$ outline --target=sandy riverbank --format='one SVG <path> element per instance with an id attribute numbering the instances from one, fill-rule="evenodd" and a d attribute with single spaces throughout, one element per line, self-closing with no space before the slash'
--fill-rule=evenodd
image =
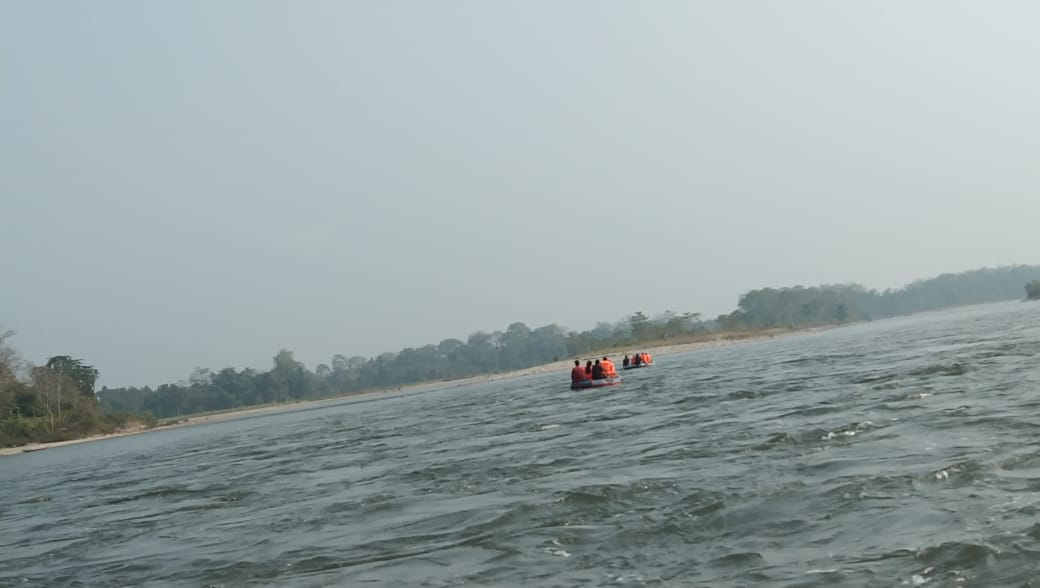
<path id="1" fill-rule="evenodd" d="M 27 452 L 149 432 L 230 420 L 247 416 L 287 410 L 303 407 L 317 407 L 350 399 L 406 392 L 429 391 L 461 386 L 469 384 L 505 380 L 519 377 L 556 372 L 561 374 L 561 382 L 567 384 L 574 357 L 510 372 L 477 376 L 456 380 L 425 383 L 339 396 L 324 399 L 281 404 L 258 406 L 187 417 L 151 428 L 140 427 L 114 433 L 48 443 L 33 443 L 22 446 L 0 448 L 0 456 L 14 455 Z M 824 329 L 808 329 L 795 331 L 780 331 L 740 337 L 727 336 L 687 342 L 639 346 L 638 351 L 647 351 L 657 358 L 665 356 L 758 341 L 779 336 L 816 332 Z M 619 349 L 598 354 L 612 356 L 620 366 L 620 356 L 633 352 L 635 348 Z"/>

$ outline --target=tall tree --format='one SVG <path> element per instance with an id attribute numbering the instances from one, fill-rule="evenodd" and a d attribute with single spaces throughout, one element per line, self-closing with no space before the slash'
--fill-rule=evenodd
<path id="1" fill-rule="evenodd" d="M 20 363 L 17 353 L 14 348 L 7 344 L 7 340 L 14 336 L 14 332 L 9 330 L 0 332 L 0 408 L 7 406 L 13 406 L 15 401 L 15 387 L 17 383 L 17 375 L 20 368 Z"/>
<path id="2" fill-rule="evenodd" d="M 95 393 L 95 385 L 100 373 L 93 366 L 85 365 L 82 360 L 65 355 L 51 357 L 44 367 L 72 380 L 81 394 L 93 397 Z"/>
<path id="3" fill-rule="evenodd" d="M 637 340 L 644 340 L 648 338 L 648 335 L 651 328 L 650 319 L 642 311 L 638 311 L 628 318 L 628 319 L 633 337 Z"/>
<path id="4" fill-rule="evenodd" d="M 1035 300 L 1040 299 L 1040 280 L 1034 280 L 1026 285 L 1025 290 L 1026 288 L 1027 298 L 1031 300 Z"/>
<path id="5" fill-rule="evenodd" d="M 0 332 L 0 390 L 5 384 L 9 384 L 17 379 L 17 375 L 20 365 L 17 353 L 14 348 L 9 345 L 6 341 L 15 335 L 14 331 L 8 330 Z"/>

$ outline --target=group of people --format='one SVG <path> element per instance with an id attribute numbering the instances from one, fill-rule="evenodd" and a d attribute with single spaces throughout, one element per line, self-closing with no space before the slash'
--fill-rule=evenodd
<path id="1" fill-rule="evenodd" d="M 583 367 L 578 359 L 574 361 L 574 367 L 571 372 L 572 384 L 587 380 L 598 380 L 618 377 L 615 366 L 609 358 L 604 356 L 602 360 L 598 359 L 594 362 L 589 359 Z"/>
<path id="2" fill-rule="evenodd" d="M 652 356 L 646 352 L 639 353 L 633 353 L 631 358 L 626 354 L 623 360 L 623 367 L 627 367 L 631 365 L 638 366 L 644 364 L 649 364 L 653 362 Z"/>

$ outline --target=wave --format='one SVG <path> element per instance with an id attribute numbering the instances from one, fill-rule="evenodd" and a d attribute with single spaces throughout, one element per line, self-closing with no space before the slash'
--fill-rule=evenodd
<path id="1" fill-rule="evenodd" d="M 738 567 L 743 568 L 747 566 L 755 566 L 765 563 L 765 559 L 760 553 L 754 552 L 735 552 L 714 559 L 709 562 L 709 565 L 720 567 Z"/>
<path id="2" fill-rule="evenodd" d="M 161 486 L 134 494 L 107 499 L 105 503 L 111 505 L 116 505 L 140 500 L 144 500 L 153 498 L 170 499 L 181 499 L 189 497 L 202 496 L 206 496 L 210 489 L 194 489 L 181 486 Z"/>
<path id="3" fill-rule="evenodd" d="M 975 369 L 971 366 L 962 362 L 953 362 L 951 363 L 942 363 L 926 366 L 909 371 L 907 375 L 916 377 L 935 376 L 961 376 Z"/>
<path id="4" fill-rule="evenodd" d="M 783 431 L 772 434 L 766 441 L 752 446 L 754 450 L 763 451 L 786 446 L 818 446 L 822 442 L 829 443 L 837 441 L 849 441 L 854 437 L 877 428 L 871 420 L 861 422 L 853 422 L 830 430 L 824 429 L 813 429 L 792 433 Z"/>

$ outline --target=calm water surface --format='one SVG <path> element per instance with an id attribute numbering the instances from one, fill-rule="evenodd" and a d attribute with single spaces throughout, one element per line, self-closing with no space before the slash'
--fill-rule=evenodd
<path id="1" fill-rule="evenodd" d="M 367 399 L 0 458 L 0 586 L 782 586 L 1034 586 L 1040 572 L 1040 304 L 1008 303 L 891 320 L 658 359 L 657 366 L 625 373 L 622 387 L 571 393 L 566 373 Z"/>

